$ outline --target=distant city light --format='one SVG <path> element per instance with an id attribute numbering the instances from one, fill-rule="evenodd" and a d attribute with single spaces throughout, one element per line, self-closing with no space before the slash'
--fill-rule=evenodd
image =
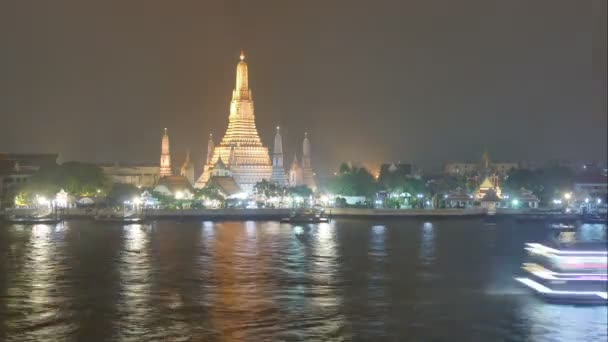
<path id="1" fill-rule="evenodd" d="M 585 203 L 589 203 L 589 198 L 585 198 Z"/>
<path id="2" fill-rule="evenodd" d="M 599 197 L 597 200 L 597 204 L 601 204 L 602 201 Z"/>
<path id="3" fill-rule="evenodd" d="M 41 206 L 48 206 L 49 204 L 49 200 L 44 197 L 45 196 L 36 195 L 36 199 L 37 203 Z"/>

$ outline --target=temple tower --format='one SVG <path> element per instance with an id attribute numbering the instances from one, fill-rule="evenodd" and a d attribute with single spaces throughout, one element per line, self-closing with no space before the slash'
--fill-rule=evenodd
<path id="1" fill-rule="evenodd" d="M 232 94 L 232 100 L 230 106 L 229 120 L 227 131 L 219 144 L 213 147 L 211 158 L 207 158 L 203 172 L 194 187 L 203 188 L 209 179 L 209 171 L 221 156 L 223 161 L 228 161 L 228 165 L 237 184 L 245 191 L 250 192 L 255 184 L 264 179 L 270 180 L 272 173 L 272 165 L 267 147 L 263 146 L 258 134 L 255 122 L 254 107 L 251 90 L 248 83 L 248 66 L 245 60 L 245 53 L 241 51 L 240 59 L 236 69 L 236 84 Z"/>
<path id="2" fill-rule="evenodd" d="M 311 163 L 311 151 L 310 142 L 308 138 L 308 134 L 306 132 L 303 142 L 302 167 L 302 171 L 303 183 L 311 189 L 316 191 L 316 183 L 314 179 L 314 174 Z"/>
<path id="3" fill-rule="evenodd" d="M 278 125 L 276 128 L 276 134 L 274 140 L 274 144 L 272 166 L 272 175 L 271 180 L 276 183 L 283 186 L 287 184 L 287 181 L 284 168 L 284 163 L 282 143 L 282 138 L 280 134 L 280 128 Z"/>
<path id="4" fill-rule="evenodd" d="M 207 149 L 207 154 L 205 159 L 203 160 L 206 160 L 205 164 L 209 164 L 210 163 L 212 158 L 215 145 L 214 146 L 213 136 L 211 132 L 209 135 L 209 137 Z"/>
<path id="5" fill-rule="evenodd" d="M 190 184 L 193 184 L 195 180 L 194 177 L 194 166 L 190 159 L 190 154 L 189 150 L 186 154 L 186 157 L 184 162 L 181 167 L 180 171 L 180 175 L 184 177 L 188 180 Z"/>
<path id="6" fill-rule="evenodd" d="M 161 178 L 172 175 L 171 164 L 170 148 L 169 137 L 167 132 L 167 128 L 164 128 L 164 134 L 162 138 L 161 149 L 160 165 L 159 174 Z"/>
<path id="7" fill-rule="evenodd" d="M 294 154 L 294 156 L 291 167 L 289 173 L 289 186 L 292 187 L 303 185 L 303 175 L 302 168 L 299 163 L 296 154 Z"/>

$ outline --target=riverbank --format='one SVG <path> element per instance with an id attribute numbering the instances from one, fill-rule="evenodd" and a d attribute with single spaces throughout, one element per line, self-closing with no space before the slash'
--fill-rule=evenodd
<path id="1" fill-rule="evenodd" d="M 212 220 L 216 219 L 229 220 L 279 220 L 290 215 L 293 209 L 270 209 L 262 208 L 260 209 L 189 209 L 185 210 L 151 209 L 146 209 L 143 213 L 144 217 L 155 219 L 193 218 L 208 219 Z M 347 217 L 431 217 L 435 216 L 446 217 L 461 217 L 482 216 L 487 214 L 482 208 L 468 209 L 409 209 L 405 210 L 393 209 L 340 208 L 331 208 L 326 210 L 326 214 L 332 218 Z M 93 219 L 96 215 L 96 210 L 90 210 L 78 208 L 65 209 L 60 216 L 67 219 L 73 218 L 86 219 L 88 218 Z M 6 211 L 7 216 L 13 214 L 19 216 L 26 216 L 33 211 L 29 209 L 11 209 Z"/>
<path id="2" fill-rule="evenodd" d="M 182 219 L 187 218 L 209 220 L 279 220 L 290 215 L 293 209 L 272 209 L 262 208 L 260 209 L 186 209 L 182 210 L 174 209 L 145 209 L 143 214 L 146 218 L 155 219 Z M 331 218 L 383 218 L 431 217 L 452 218 L 481 217 L 487 216 L 486 210 L 482 208 L 454 209 L 382 209 L 360 208 L 328 208 L 325 213 Z M 552 219 L 569 220 L 575 220 L 581 217 L 577 214 L 566 214 L 539 210 L 509 209 L 498 208 L 495 217 L 514 217 L 519 219 L 536 220 Z M 71 208 L 61 212 L 60 216 L 65 219 L 92 219 L 98 214 L 96 210 L 77 208 Z M 32 213 L 33 209 L 6 209 L 5 215 L 27 216 Z"/>

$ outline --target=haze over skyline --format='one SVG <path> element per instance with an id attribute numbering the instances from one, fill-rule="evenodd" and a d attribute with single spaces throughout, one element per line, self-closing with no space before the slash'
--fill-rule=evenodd
<path id="1" fill-rule="evenodd" d="M 239 51 L 243 47 L 247 55 L 258 130 L 265 145 L 272 146 L 275 126 L 282 126 L 287 168 L 296 149 L 299 154 L 304 131 L 310 133 L 315 168 L 326 173 L 343 161 L 413 161 L 432 168 L 450 160 L 479 160 L 484 146 L 492 159 L 510 161 L 562 158 L 605 161 L 607 152 L 606 59 L 606 1 L 380 1 L 347 1 L 182 1 L 175 3 L 156 1 L 108 1 L 86 4 L 76 1 L 31 2 L 5 1 L 0 12 L 0 41 L 4 49 L 0 56 L 0 152 L 59 152 L 64 160 L 101 161 L 158 161 L 163 126 L 169 129 L 173 159 L 180 162 L 188 148 L 197 162 L 202 160 L 210 131 L 218 142 L 225 132 Z"/>

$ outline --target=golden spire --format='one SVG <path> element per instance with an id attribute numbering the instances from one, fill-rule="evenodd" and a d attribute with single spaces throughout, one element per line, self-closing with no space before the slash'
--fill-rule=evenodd
<path id="1" fill-rule="evenodd" d="M 241 50 L 240 61 L 237 66 L 236 84 L 235 91 L 234 95 L 236 96 L 235 100 L 250 100 L 250 94 L 248 84 L 248 68 L 247 64 L 244 60 L 245 58 L 244 51 Z"/>

